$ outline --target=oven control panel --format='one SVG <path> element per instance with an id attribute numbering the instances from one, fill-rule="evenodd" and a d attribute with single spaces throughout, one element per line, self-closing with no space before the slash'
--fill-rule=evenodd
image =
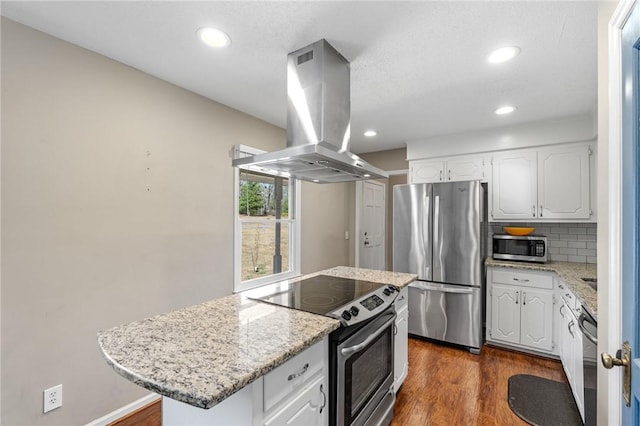
<path id="1" fill-rule="evenodd" d="M 376 290 L 339 308 L 327 315 L 340 320 L 343 326 L 350 326 L 367 320 L 375 316 L 389 307 L 395 300 L 400 290 L 396 287 L 391 285 L 387 285 Z"/>

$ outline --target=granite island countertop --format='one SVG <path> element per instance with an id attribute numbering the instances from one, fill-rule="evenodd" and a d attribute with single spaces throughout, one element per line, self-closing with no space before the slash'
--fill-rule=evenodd
<path id="1" fill-rule="evenodd" d="M 590 313 L 597 319 L 597 291 L 593 289 L 580 278 L 597 278 L 597 264 L 566 262 L 552 261 L 545 263 L 515 262 L 517 261 L 496 260 L 492 258 L 487 258 L 485 262 L 485 266 L 501 267 L 530 270 L 555 272 L 568 286 L 583 305 L 586 306 Z"/>
<path id="2" fill-rule="evenodd" d="M 314 344 L 340 326 L 339 321 L 331 318 L 251 300 L 239 293 L 98 332 L 98 343 L 108 364 L 121 376 L 151 391 L 200 408 L 211 408 L 244 387 Z M 415 275 L 346 267 L 337 267 L 288 280 L 295 281 L 321 274 L 372 281 L 404 287 L 416 279 Z"/>

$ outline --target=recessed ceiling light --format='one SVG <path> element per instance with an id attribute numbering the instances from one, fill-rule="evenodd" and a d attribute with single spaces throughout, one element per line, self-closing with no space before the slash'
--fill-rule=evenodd
<path id="1" fill-rule="evenodd" d="M 312 181 L 316 183 L 320 182 L 319 181 L 318 179 L 313 179 Z"/>
<path id="2" fill-rule="evenodd" d="M 202 41 L 209 46 L 217 48 L 225 47 L 230 45 L 231 41 L 230 37 L 224 32 L 218 29 L 210 27 L 205 27 L 198 29 L 197 34 Z"/>
<path id="3" fill-rule="evenodd" d="M 496 115 L 502 115 L 509 114 L 515 111 L 516 108 L 512 106 L 504 106 L 499 108 L 494 111 Z"/>
<path id="4" fill-rule="evenodd" d="M 518 46 L 509 46 L 507 47 L 499 48 L 491 53 L 487 58 L 488 62 L 493 63 L 500 63 L 505 62 L 513 58 L 519 54 L 521 50 Z"/>
<path id="5" fill-rule="evenodd" d="M 369 174 L 364 174 L 363 177 L 368 178 L 372 176 Z"/>
<path id="6" fill-rule="evenodd" d="M 369 137 L 373 137 L 377 135 L 377 132 L 374 130 L 368 130 L 364 132 L 364 136 Z"/>

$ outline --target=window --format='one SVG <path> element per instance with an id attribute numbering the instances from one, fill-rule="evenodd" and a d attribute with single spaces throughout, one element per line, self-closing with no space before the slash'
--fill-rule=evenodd
<path id="1" fill-rule="evenodd" d="M 255 171 L 235 168 L 235 200 L 234 204 L 235 220 L 235 280 L 234 287 L 236 292 L 289 278 L 299 274 L 299 222 L 298 218 L 299 202 L 298 184 L 295 180 L 277 173 L 271 174 L 266 170 Z M 236 156 L 254 155 L 263 152 L 246 146 L 237 146 L 234 151 Z"/>

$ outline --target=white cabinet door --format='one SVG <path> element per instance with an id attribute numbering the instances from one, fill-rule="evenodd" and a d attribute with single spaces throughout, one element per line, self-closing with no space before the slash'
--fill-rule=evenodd
<path id="1" fill-rule="evenodd" d="M 493 284 L 491 290 L 491 333 L 490 337 L 493 339 L 516 344 L 520 344 L 520 292 L 518 288 L 513 286 Z"/>
<path id="2" fill-rule="evenodd" d="M 521 288 L 521 301 L 520 344 L 536 349 L 551 351 L 553 344 L 553 293 L 549 291 L 525 288 Z"/>
<path id="3" fill-rule="evenodd" d="M 574 338 L 569 330 L 573 327 L 572 323 L 572 317 L 566 304 L 563 303 L 560 312 L 562 316 L 561 324 L 560 347 L 560 356 L 564 371 L 570 384 L 572 383 L 574 374 L 574 364 L 575 362 L 573 354 L 573 349 L 574 345 L 573 342 Z"/>
<path id="4" fill-rule="evenodd" d="M 581 146 L 553 147 L 538 150 L 538 216 L 542 219 L 589 219 L 591 215 L 590 200 L 590 148 L 586 145 Z"/>
<path id="5" fill-rule="evenodd" d="M 535 151 L 529 150 L 521 150 L 495 154 L 492 161 L 493 166 L 491 220 L 514 219 L 526 219 L 530 220 L 537 217 L 537 156 Z"/>
<path id="6" fill-rule="evenodd" d="M 296 398 L 292 400 L 276 413 L 264 422 L 264 426 L 287 425 L 312 426 L 322 426 L 328 424 L 328 391 L 325 376 L 319 376 L 301 391 Z"/>
<path id="7" fill-rule="evenodd" d="M 449 181 L 485 180 L 484 167 L 484 157 L 461 157 L 459 158 L 451 158 L 446 161 L 446 172 L 447 174 L 446 179 Z"/>
<path id="8" fill-rule="evenodd" d="M 397 391 L 405 380 L 408 372 L 408 309 L 406 304 L 397 313 L 396 323 L 395 321 L 396 329 L 394 355 L 394 389 Z"/>
<path id="9" fill-rule="evenodd" d="M 574 369 L 573 374 L 572 390 L 580 413 L 584 422 L 584 389 L 583 366 L 583 336 L 579 329 L 577 322 L 571 329 L 573 336 L 573 349 L 572 353 L 574 361 L 573 362 Z"/>
<path id="10" fill-rule="evenodd" d="M 416 161 L 411 161 L 410 166 L 410 183 L 427 183 L 440 182 L 445 180 L 444 171 L 444 160 L 418 160 Z"/>

